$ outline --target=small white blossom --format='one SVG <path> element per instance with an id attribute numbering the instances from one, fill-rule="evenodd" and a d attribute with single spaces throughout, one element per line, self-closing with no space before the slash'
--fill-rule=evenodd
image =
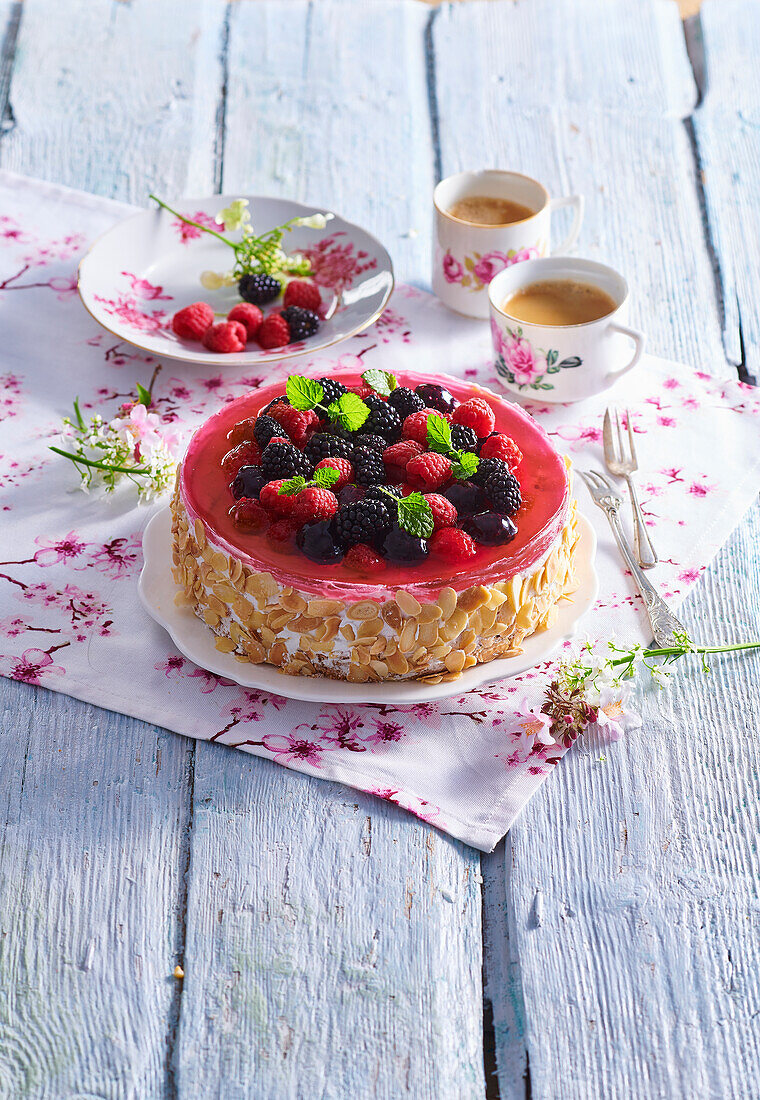
<path id="1" fill-rule="evenodd" d="M 233 231 L 246 226 L 250 223 L 251 217 L 248 208 L 248 200 L 242 198 L 233 201 L 230 205 L 218 213 L 215 218 L 216 223 L 220 225 L 224 225 L 225 229 Z"/>
<path id="2" fill-rule="evenodd" d="M 297 226 L 301 226 L 314 229 L 322 229 L 326 227 L 328 221 L 334 217 L 333 213 L 323 214 L 315 213 L 310 216 L 295 218 L 292 223 Z"/>

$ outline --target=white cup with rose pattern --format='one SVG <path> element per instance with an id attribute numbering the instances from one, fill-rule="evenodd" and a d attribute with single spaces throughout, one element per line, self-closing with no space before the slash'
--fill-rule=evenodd
<path id="1" fill-rule="evenodd" d="M 582 224 L 584 207 L 583 197 L 578 195 L 552 199 L 543 184 L 520 173 L 497 170 L 475 172 L 462 172 L 442 180 L 435 189 L 433 198 L 435 223 L 432 285 L 434 292 L 447 307 L 468 316 L 484 319 L 489 317 L 488 286 L 492 279 L 500 272 L 524 261 L 567 251 L 576 241 Z M 453 216 L 450 210 L 461 200 L 480 196 L 516 203 L 532 212 L 529 216 L 502 224 L 480 224 Z M 574 208 L 573 223 L 565 240 L 554 249 L 550 249 L 551 219 L 554 211 L 567 205 Z"/>
<path id="2" fill-rule="evenodd" d="M 612 268 L 592 260 L 566 257 L 550 257 L 534 260 L 503 270 L 489 284 L 492 340 L 495 354 L 495 370 L 505 389 L 532 401 L 559 403 L 577 401 L 607 389 L 639 362 L 645 345 L 645 334 L 628 326 L 630 295 L 626 280 Z M 613 307 L 609 313 L 595 320 L 570 325 L 538 324 L 518 319 L 510 315 L 505 305 L 519 291 L 538 283 L 563 280 L 595 286 L 611 299 Z"/>

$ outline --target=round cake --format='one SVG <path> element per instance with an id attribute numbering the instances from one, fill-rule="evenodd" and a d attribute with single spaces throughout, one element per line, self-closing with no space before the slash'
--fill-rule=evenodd
<path id="1" fill-rule="evenodd" d="M 452 679 L 472 665 L 518 654 L 525 638 L 553 623 L 557 603 L 575 590 L 574 559 L 578 535 L 567 466 L 541 427 L 523 410 L 475 384 L 447 377 L 406 373 L 396 378 L 381 371 L 341 372 L 320 380 L 297 377 L 252 391 L 228 404 L 196 430 L 178 472 L 172 503 L 173 573 L 179 587 L 177 602 L 189 604 L 217 636 L 216 648 L 246 662 L 267 662 L 292 675 L 322 676 L 356 682 L 417 678 L 430 682 Z"/>

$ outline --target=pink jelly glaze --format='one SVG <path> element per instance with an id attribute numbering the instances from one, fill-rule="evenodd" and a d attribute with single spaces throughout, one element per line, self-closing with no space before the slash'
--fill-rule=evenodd
<path id="1" fill-rule="evenodd" d="M 476 396 L 486 399 L 495 413 L 497 429 L 513 438 L 524 455 L 518 474 L 524 503 L 514 520 L 519 531 L 511 543 L 501 547 L 479 547 L 477 557 L 462 569 L 432 556 L 417 566 L 390 566 L 371 578 L 362 578 L 342 564 L 318 566 L 295 549 L 287 554 L 274 549 L 263 534 L 248 534 L 236 528 L 227 513 L 233 502 L 228 478 L 221 468 L 221 460 L 230 447 L 226 434 L 239 421 L 254 416 L 284 389 L 284 381 L 253 391 L 233 401 L 206 421 L 193 435 L 181 468 L 180 494 L 192 523 L 199 516 L 212 543 L 257 571 L 270 571 L 280 582 L 317 595 L 351 600 L 376 597 L 385 589 L 404 588 L 426 599 L 434 598 L 441 588 L 449 585 L 460 591 L 474 584 L 491 582 L 528 571 L 546 554 L 564 526 L 569 508 L 569 485 L 566 467 L 544 431 L 525 411 L 477 385 L 447 376 L 407 372 L 398 376 L 399 383 L 413 387 L 423 382 L 441 383 L 462 402 Z M 342 371 L 334 376 L 348 386 L 360 384 L 360 374 Z"/>

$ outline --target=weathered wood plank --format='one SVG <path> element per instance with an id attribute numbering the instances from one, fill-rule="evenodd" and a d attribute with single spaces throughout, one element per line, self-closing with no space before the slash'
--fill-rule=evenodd
<path id="1" fill-rule="evenodd" d="M 709 679 L 684 671 L 669 695 L 644 700 L 644 731 L 602 754 L 597 747 L 571 753 L 531 803 L 495 854 L 485 859 L 486 996 L 492 1000 L 502 1096 L 520 1096 L 526 1045 L 532 1094 L 544 1098 L 754 1094 L 758 1036 L 751 1017 L 757 1009 L 755 910 L 748 868 L 754 867 L 755 816 L 738 810 L 758 789 L 752 726 L 757 726 L 757 660 L 725 662 Z M 433 27 L 442 173 L 485 163 L 514 167 L 542 178 L 554 193 L 582 190 L 590 204 L 577 252 L 608 260 L 629 275 L 638 299 L 635 311 L 655 350 L 726 375 L 719 309 L 687 132 L 678 119 L 695 100 L 676 14 L 665 4 L 543 4 L 443 8 Z M 745 636 L 759 635 L 757 510 L 708 574 L 685 615 L 696 636 Z"/>
<path id="2" fill-rule="evenodd" d="M 757 65 L 760 54 L 760 23 L 757 8 L 750 0 L 721 0 L 720 4 L 707 0 L 701 15 L 707 82 L 704 100 L 694 114 L 694 129 L 699 151 L 701 174 L 719 276 L 724 318 L 724 340 L 726 355 L 733 364 L 742 364 L 749 377 L 760 378 L 760 324 L 757 307 L 757 288 L 760 281 L 760 258 L 756 244 L 760 234 L 760 144 L 757 136 L 760 125 L 760 95 L 758 91 Z"/>
<path id="3" fill-rule="evenodd" d="M 359 1096 L 481 1097 L 483 1092 L 480 893 L 477 854 L 443 838 L 388 804 L 280 770 L 264 760 L 250 761 L 220 747 L 202 745 L 197 752 L 188 902 L 187 961 L 176 1067 L 181 1095 L 216 1094 L 222 1079 L 228 1097 Z M 373 9 L 370 37 L 366 9 L 347 4 L 290 2 L 234 5 L 230 17 L 222 188 L 229 193 L 245 190 L 282 194 L 332 207 L 376 232 L 390 248 L 400 277 L 426 281 L 433 160 L 428 112 L 424 44 L 427 8 L 392 3 Z"/>

